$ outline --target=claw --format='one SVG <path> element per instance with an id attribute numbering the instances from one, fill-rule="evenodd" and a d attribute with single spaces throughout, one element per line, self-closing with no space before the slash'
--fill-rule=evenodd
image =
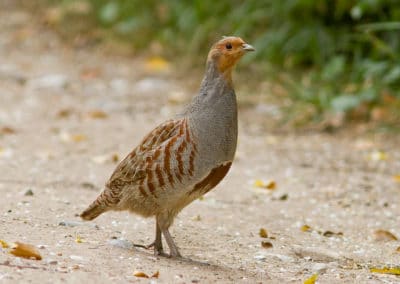
<path id="1" fill-rule="evenodd" d="M 138 247 L 146 249 L 149 249 L 155 246 L 155 242 L 152 242 L 152 243 L 148 245 L 138 244 L 133 244 L 134 247 Z"/>

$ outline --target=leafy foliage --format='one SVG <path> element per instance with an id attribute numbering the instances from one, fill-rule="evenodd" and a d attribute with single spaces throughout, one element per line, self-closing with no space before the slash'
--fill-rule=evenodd
<path id="1" fill-rule="evenodd" d="M 174 54 L 180 51 L 184 54 L 198 54 L 209 47 L 209 43 L 223 35 L 239 35 L 255 45 L 257 52 L 247 58 L 247 62 L 256 60 L 260 65 L 270 63 L 286 72 L 299 75 L 293 75 L 283 82 L 294 100 L 314 105 L 314 115 L 320 115 L 328 111 L 348 113 L 366 104 L 369 109 L 382 102 L 382 94 L 400 97 L 398 91 L 400 83 L 400 0 L 295 0 L 277 1 L 273 0 L 223 1 L 202 0 L 188 1 L 173 0 L 169 1 L 109 0 L 87 0 L 92 8 L 92 14 L 100 25 L 133 44 L 136 48 L 143 49 L 154 43 L 169 47 L 163 51 L 173 50 Z M 67 3 L 75 0 L 63 0 Z"/>

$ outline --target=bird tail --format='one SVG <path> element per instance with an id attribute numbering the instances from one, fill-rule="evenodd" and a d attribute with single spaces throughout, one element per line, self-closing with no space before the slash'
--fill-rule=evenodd
<path id="1" fill-rule="evenodd" d="M 87 209 L 83 211 L 80 215 L 81 218 L 88 221 L 94 219 L 109 209 L 109 207 L 107 203 L 107 189 L 101 193 L 95 201 L 91 203 Z"/>

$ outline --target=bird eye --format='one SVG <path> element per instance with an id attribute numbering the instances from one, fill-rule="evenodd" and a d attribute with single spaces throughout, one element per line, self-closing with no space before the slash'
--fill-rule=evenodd
<path id="1" fill-rule="evenodd" d="M 227 43 L 226 45 L 226 49 L 230 50 L 231 48 L 232 50 L 232 46 L 231 43 Z"/>

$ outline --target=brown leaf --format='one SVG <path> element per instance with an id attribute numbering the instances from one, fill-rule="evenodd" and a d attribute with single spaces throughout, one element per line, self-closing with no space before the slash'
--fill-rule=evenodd
<path id="1" fill-rule="evenodd" d="M 274 190 L 276 187 L 276 182 L 274 181 L 270 181 L 266 184 L 266 188 L 272 190 Z"/>
<path id="2" fill-rule="evenodd" d="M 263 188 L 267 189 L 272 190 L 276 189 L 276 182 L 272 180 L 265 182 L 262 180 L 258 179 L 254 181 L 254 186 L 256 187 Z"/>
<path id="3" fill-rule="evenodd" d="M 339 236 L 343 236 L 343 233 L 341 232 L 336 233 L 328 230 L 328 231 L 323 232 L 322 235 L 325 237 Z"/>
<path id="4" fill-rule="evenodd" d="M 398 175 L 394 175 L 393 178 L 394 181 L 400 183 L 400 174 L 396 174 Z"/>
<path id="5" fill-rule="evenodd" d="M 150 277 L 154 278 L 158 278 L 159 276 L 159 271 L 157 271 Z"/>
<path id="6" fill-rule="evenodd" d="M 139 271 L 136 271 L 132 274 L 136 277 L 145 278 L 149 278 L 149 276 L 143 272 Z"/>
<path id="7" fill-rule="evenodd" d="M 262 247 L 268 249 L 273 247 L 272 243 L 267 241 L 262 241 L 261 244 Z"/>
<path id="8" fill-rule="evenodd" d="M 197 216 L 192 217 L 192 220 L 197 221 L 201 221 L 201 216 L 199 215 L 195 215 Z"/>
<path id="9" fill-rule="evenodd" d="M 399 239 L 395 236 L 395 235 L 390 232 L 385 230 L 379 229 L 374 232 L 376 242 L 377 241 L 390 241 Z"/>
<path id="10" fill-rule="evenodd" d="M 310 232 L 311 231 L 311 227 L 305 224 L 306 225 L 303 225 L 300 229 L 301 231 L 306 232 Z"/>
<path id="11" fill-rule="evenodd" d="M 266 229 L 262 228 L 260 228 L 259 232 L 259 236 L 263 238 L 268 238 L 268 234 Z"/>
<path id="12" fill-rule="evenodd" d="M 86 68 L 81 71 L 80 76 L 82 80 L 88 80 L 96 78 L 100 76 L 101 74 L 101 69 L 99 68 Z"/>
<path id="13" fill-rule="evenodd" d="M 87 139 L 86 135 L 82 134 L 74 134 L 72 135 L 71 136 L 71 140 L 75 142 L 81 142 L 87 140 Z"/>
<path id="14" fill-rule="evenodd" d="M 103 112 L 105 111 L 99 110 L 93 110 L 89 112 L 88 111 L 88 116 L 93 119 L 104 119 L 108 117 L 107 113 Z"/>
<path id="15" fill-rule="evenodd" d="M 0 130 L 0 134 L 15 134 L 16 132 L 16 130 L 10 127 L 4 126 L 6 127 L 2 127 Z"/>
<path id="16" fill-rule="evenodd" d="M 66 118 L 70 117 L 73 112 L 71 109 L 62 109 L 61 110 L 60 109 L 56 115 L 58 118 Z"/>
<path id="17" fill-rule="evenodd" d="M 119 160 L 119 155 L 117 154 L 113 154 L 111 158 L 112 162 L 117 163 Z"/>
<path id="18" fill-rule="evenodd" d="M 396 248 L 396 252 L 400 253 L 400 246 Z"/>
<path id="19" fill-rule="evenodd" d="M 279 200 L 284 201 L 286 201 L 288 198 L 289 197 L 288 194 L 284 194 L 280 196 L 279 199 Z"/>
<path id="20" fill-rule="evenodd" d="M 9 252 L 12 254 L 18 257 L 28 258 L 30 259 L 32 258 L 37 260 L 41 260 L 42 258 L 40 254 L 36 249 L 35 247 L 29 244 L 22 243 L 18 242 L 16 242 L 12 248 L 13 249 Z"/>

